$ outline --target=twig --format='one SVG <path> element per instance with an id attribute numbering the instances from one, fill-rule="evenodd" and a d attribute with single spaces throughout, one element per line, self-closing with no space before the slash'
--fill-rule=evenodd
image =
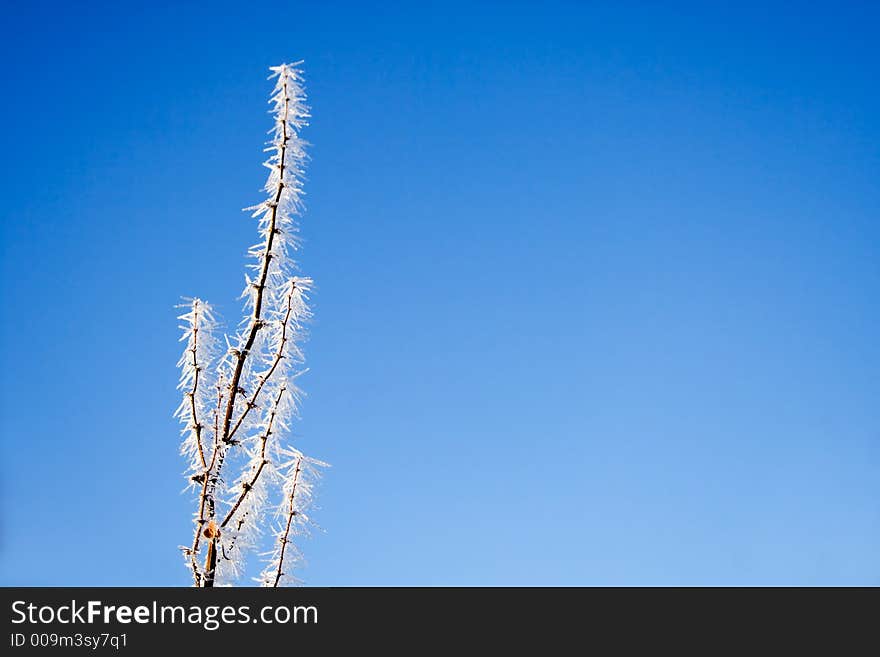
<path id="1" fill-rule="evenodd" d="M 289 542 L 289 536 L 293 520 L 297 513 L 295 502 L 296 491 L 302 466 L 302 461 L 303 457 L 300 454 L 297 458 L 290 496 L 285 529 L 283 535 L 279 540 L 281 545 L 279 558 L 273 584 L 273 587 L 278 587 L 281 578 L 283 574 L 283 566 L 286 547 Z"/>
<path id="2" fill-rule="evenodd" d="M 218 426 L 223 397 L 222 388 L 222 381 L 218 380 L 216 388 L 217 394 L 217 399 L 214 411 L 214 443 L 212 447 L 212 454 L 210 464 L 206 464 L 204 471 L 200 474 L 196 480 L 201 482 L 202 486 L 199 497 L 199 507 L 194 534 L 193 544 L 189 551 L 195 586 L 200 588 L 202 581 L 202 575 L 199 570 L 197 557 L 203 529 L 210 518 L 214 516 L 214 509 L 213 490 L 210 495 L 208 490 L 212 472 L 218 456 L 219 438 Z"/>
<path id="3" fill-rule="evenodd" d="M 195 399 L 198 390 L 199 376 L 202 369 L 199 365 L 197 359 L 198 335 L 199 330 L 198 323 L 199 302 L 195 300 L 193 310 L 195 316 L 193 322 L 193 335 L 192 348 L 189 350 L 191 354 L 194 373 L 192 390 L 188 393 L 190 403 L 191 415 L 191 419 L 195 433 L 198 453 L 202 466 L 206 467 L 206 461 L 203 448 L 201 432 L 202 426 L 198 419 L 196 403 Z"/>
<path id="4" fill-rule="evenodd" d="M 220 525 L 221 531 L 228 524 L 244 501 L 257 483 L 268 461 L 266 457 L 268 440 L 272 432 L 273 424 L 278 412 L 278 406 L 287 388 L 282 385 L 278 394 L 273 403 L 273 408 L 270 414 L 265 433 L 261 436 L 260 461 L 259 465 L 250 480 L 242 484 L 242 491 Z"/>
<path id="5" fill-rule="evenodd" d="M 235 434 L 251 410 L 256 407 L 256 401 L 264 386 L 276 369 L 278 365 L 284 357 L 284 351 L 285 345 L 289 339 L 287 335 L 288 329 L 288 325 L 292 312 L 292 306 L 293 296 L 297 288 L 296 281 L 292 281 L 290 290 L 287 296 L 287 305 L 285 315 L 282 324 L 282 328 L 281 339 L 269 370 L 261 377 L 258 384 L 241 415 L 236 422 L 229 434 L 229 440 L 232 440 Z"/>
<path id="6" fill-rule="evenodd" d="M 259 279 L 257 284 L 248 336 L 243 348 L 238 350 L 230 386 L 230 393 L 223 421 L 222 440 L 227 443 L 230 441 L 230 426 L 237 396 L 240 392 L 239 383 L 245 362 L 255 341 L 258 332 L 264 324 L 261 317 L 264 291 L 272 257 L 271 251 L 276 233 L 276 226 L 279 204 L 284 187 L 284 174 L 287 143 L 289 139 L 287 132 L 287 124 L 289 112 L 289 97 L 286 77 L 284 77 L 283 85 L 284 101 L 284 111 L 279 121 L 282 128 L 282 143 L 278 146 L 279 152 L 278 166 L 279 170 L 279 177 L 273 200 L 270 204 L 271 210 L 270 220 L 267 232 L 265 248 L 263 254 Z"/>
<path id="7" fill-rule="evenodd" d="M 229 394 L 223 419 L 220 442 L 224 447 L 234 444 L 230 435 L 232 417 L 238 395 L 242 392 L 240 381 L 246 360 L 255 342 L 258 332 L 265 325 L 262 316 L 263 297 L 272 257 L 272 249 L 277 229 L 278 207 L 285 186 L 284 174 L 287 144 L 289 137 L 287 133 L 287 126 L 289 114 L 289 96 L 287 79 L 285 75 L 283 81 L 284 110 L 278 121 L 282 130 L 282 140 L 278 147 L 278 157 L 279 177 L 273 199 L 270 203 L 271 211 L 264 250 L 262 254 L 260 273 L 254 297 L 252 314 L 244 346 L 237 350 L 233 373 L 228 388 Z M 211 480 L 211 485 L 206 491 L 213 503 L 213 493 L 222 468 L 226 450 L 218 444 L 214 456 L 221 452 L 215 468 L 206 478 Z M 204 573 L 203 587 L 213 587 L 215 575 L 214 570 Z M 209 549 L 213 548 L 215 560 L 217 536 L 210 539 Z M 215 513 L 212 507 L 209 516 L 212 521 Z"/>

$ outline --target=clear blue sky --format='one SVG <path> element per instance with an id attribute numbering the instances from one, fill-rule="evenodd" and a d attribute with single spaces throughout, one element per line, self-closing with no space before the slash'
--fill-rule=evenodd
<path id="1" fill-rule="evenodd" d="M 308 584 L 880 584 L 880 101 L 876 3 L 735 3 L 724 9 L 677 3 L 303 3 L 6 3 L 3 15 L 2 338 L 0 581 L 5 584 L 188 585 L 177 545 L 189 542 L 192 504 L 181 492 L 175 364 L 180 348 L 174 307 L 181 295 L 200 295 L 236 322 L 247 246 L 255 241 L 255 225 L 240 209 L 261 199 L 269 65 L 304 58 L 313 115 L 303 271 L 317 280 L 303 421 L 296 427 L 302 449 L 333 464 L 320 492 L 322 533 L 305 543 Z"/>

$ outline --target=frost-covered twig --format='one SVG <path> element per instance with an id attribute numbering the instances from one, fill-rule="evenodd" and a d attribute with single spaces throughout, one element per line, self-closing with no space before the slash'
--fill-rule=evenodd
<path id="1" fill-rule="evenodd" d="M 174 414 L 184 426 L 182 432 L 185 437 L 180 452 L 189 458 L 189 469 L 194 472 L 207 466 L 203 441 L 203 420 L 209 407 L 209 399 L 206 395 L 211 386 L 207 378 L 209 371 L 208 367 L 216 355 L 215 341 L 212 333 L 216 325 L 211 305 L 195 297 L 186 306 L 189 311 L 177 317 L 184 323 L 180 326 L 183 331 L 181 341 L 186 340 L 187 345 L 178 363 L 181 373 L 178 388 L 185 390 L 182 402 Z"/>
<path id="2" fill-rule="evenodd" d="M 210 305 L 195 297 L 187 306 L 189 311 L 181 315 L 183 334 L 181 340 L 186 340 L 187 344 L 178 365 L 181 369 L 179 388 L 185 390 L 182 401 L 175 414 L 184 425 L 181 452 L 188 458 L 189 487 L 202 482 L 199 498 L 199 511 L 197 515 L 194 544 L 188 553 L 195 584 L 199 585 L 202 579 L 197 562 L 198 541 L 204 521 L 206 472 L 208 468 L 205 445 L 206 427 L 203 421 L 208 414 L 210 403 L 209 392 L 212 386 L 209 367 L 216 356 L 216 347 L 213 331 L 216 326 L 213 310 Z M 216 437 L 216 430 L 211 435 Z"/>
<path id="3" fill-rule="evenodd" d="M 230 392 L 223 420 L 221 435 L 224 442 L 230 442 L 230 427 L 237 399 L 244 391 L 240 383 L 246 360 L 254 347 L 258 333 L 265 324 L 262 317 L 265 292 L 271 269 L 281 272 L 286 254 L 284 233 L 293 223 L 288 210 L 298 208 L 301 178 L 297 165 L 304 159 L 303 144 L 296 136 L 295 130 L 305 125 L 308 112 L 303 104 L 304 96 L 298 82 L 298 71 L 286 64 L 272 69 L 278 80 L 272 100 L 275 106 L 275 125 L 270 149 L 274 152 L 266 164 L 270 169 L 270 175 L 265 188 L 270 198 L 254 208 L 254 216 L 258 216 L 263 238 L 262 250 L 251 252 L 259 258 L 259 274 L 256 281 L 249 281 L 248 300 L 251 310 L 251 316 L 248 328 L 234 353 L 234 362 L 229 388 Z"/>
<path id="4" fill-rule="evenodd" d="M 260 444 L 259 455 L 252 469 L 252 474 L 246 481 L 241 484 L 241 491 L 237 498 L 220 525 L 220 530 L 224 529 L 256 486 L 262 473 L 271 462 L 268 458 L 268 445 L 281 400 L 287 388 L 281 387 L 270 414 L 270 419 L 266 431 L 260 438 Z"/>
<path id="5" fill-rule="evenodd" d="M 242 329 L 228 346 L 227 354 L 207 376 L 201 355 L 203 335 L 215 324 L 209 306 L 197 300 L 188 314 L 196 324 L 205 317 L 209 329 L 189 327 L 187 351 L 181 361 L 181 385 L 189 390 L 178 413 L 188 428 L 182 449 L 189 457 L 189 485 L 200 485 L 192 546 L 184 549 L 196 586 L 212 587 L 217 579 L 235 578 L 242 569 L 244 552 L 254 546 L 261 533 L 260 523 L 273 496 L 272 487 L 283 482 L 285 466 L 276 465 L 286 456 L 299 452 L 283 446 L 279 436 L 288 429 L 290 417 L 297 412 L 301 393 L 293 380 L 304 372 L 300 343 L 304 336 L 303 323 L 311 316 L 306 302 L 312 280 L 292 275 L 296 268 L 287 253 L 298 246 L 295 216 L 300 213 L 306 144 L 298 137 L 309 116 L 297 66 L 285 64 L 271 69 L 275 84 L 270 101 L 273 107 L 274 123 L 268 148 L 266 200 L 250 209 L 258 221 L 260 242 L 248 251 L 255 261 L 250 267 L 256 272 L 253 279 L 246 275 L 246 318 Z M 231 486 L 224 473 L 233 463 L 243 469 Z M 310 497 L 310 484 L 295 484 L 289 504 L 298 500 L 304 486 Z M 207 545 L 203 565 L 199 564 L 203 545 Z M 289 482 L 281 487 L 285 501 Z M 210 360 L 214 361 L 214 345 L 211 341 Z M 304 463 L 320 463 L 300 456 Z"/>
<path id="6" fill-rule="evenodd" d="M 327 463 L 305 456 L 296 449 L 286 449 L 283 454 L 290 458 L 279 470 L 286 470 L 285 483 L 283 488 L 284 496 L 276 513 L 283 521 L 274 534 L 275 542 L 265 568 L 258 579 L 262 586 L 275 587 L 286 581 L 291 582 L 295 581 L 288 569 L 301 560 L 300 552 L 293 543 L 293 536 L 297 534 L 307 534 L 311 523 L 308 513 L 313 501 L 314 487 L 321 475 L 320 468 L 330 467 Z"/>
<path id="7" fill-rule="evenodd" d="M 298 456 L 295 461 L 294 472 L 291 481 L 291 489 L 288 499 L 288 505 L 284 529 L 279 538 L 279 550 L 277 562 L 273 564 L 274 570 L 274 575 L 272 579 L 272 586 L 277 587 L 284 573 L 283 569 L 287 547 L 290 542 L 291 529 L 295 518 L 297 514 L 296 497 L 301 471 L 302 473 L 302 456 Z"/>
<path id="8" fill-rule="evenodd" d="M 275 372 L 283 359 L 293 356 L 302 359 L 302 354 L 293 341 L 290 334 L 292 330 L 298 330 L 304 320 L 310 315 L 304 300 L 304 293 L 310 289 L 312 281 L 305 278 L 293 277 L 289 283 L 289 290 L 286 295 L 286 307 L 284 316 L 280 324 L 280 333 L 277 347 L 270 365 L 267 371 L 258 375 L 256 388 L 248 400 L 244 409 L 229 433 L 228 439 L 232 440 L 252 409 L 257 408 L 257 400 L 264 387 Z M 293 354 L 285 353 L 292 350 Z"/>
<path id="9" fill-rule="evenodd" d="M 261 532 L 260 524 L 265 514 L 263 510 L 267 504 L 269 487 L 280 482 L 274 465 L 278 461 L 282 446 L 278 436 L 287 430 L 291 414 L 296 413 L 301 394 L 294 381 L 303 371 L 296 369 L 303 361 L 302 353 L 297 343 L 303 336 L 302 322 L 310 315 L 306 303 L 305 292 L 310 289 L 311 280 L 294 276 L 280 291 L 284 300 L 283 310 L 271 310 L 267 316 L 268 331 L 266 339 L 266 369 L 252 374 L 256 387 L 234 430 L 241 426 L 244 419 L 256 408 L 261 412 L 261 420 L 254 426 L 257 436 L 244 439 L 244 450 L 250 457 L 242 474 L 232 488 L 231 508 L 221 523 L 221 563 L 233 578 L 239 574 L 244 554 L 255 545 Z M 261 397 L 264 401 L 256 404 Z"/>

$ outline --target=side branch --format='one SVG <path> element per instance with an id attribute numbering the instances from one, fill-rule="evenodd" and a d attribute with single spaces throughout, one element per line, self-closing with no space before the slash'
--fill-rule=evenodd
<path id="1" fill-rule="evenodd" d="M 195 586 L 199 588 L 202 584 L 203 576 L 199 569 L 198 555 L 202 534 L 210 518 L 214 517 L 214 488 L 211 484 L 217 481 L 212 475 L 219 456 L 221 465 L 224 455 L 220 453 L 220 446 L 218 428 L 223 399 L 222 384 L 219 380 L 216 386 L 217 397 L 214 412 L 214 443 L 210 463 L 206 464 L 204 471 L 191 479 L 201 484 L 201 490 L 199 496 L 199 504 L 193 541 L 192 545 L 188 552 L 191 563 Z"/>
<path id="2" fill-rule="evenodd" d="M 191 418 L 193 429 L 195 433 L 198 455 L 203 468 L 207 466 L 202 440 L 202 425 L 199 421 L 197 412 L 196 397 L 198 390 L 199 380 L 202 369 L 199 365 L 197 359 L 198 335 L 198 305 L 194 309 L 195 317 L 194 322 L 192 347 L 189 351 L 192 357 L 192 366 L 194 371 L 193 384 L 191 391 L 187 393 L 189 398 Z"/>
<path id="3" fill-rule="evenodd" d="M 270 414 L 265 433 L 261 436 L 260 458 L 260 462 L 253 475 L 250 480 L 242 484 L 242 491 L 220 525 L 220 529 L 224 529 L 232 519 L 242 504 L 256 485 L 265 467 L 269 462 L 267 459 L 267 447 L 269 438 L 271 434 L 275 419 L 278 413 L 279 405 L 283 396 L 286 391 L 286 387 L 282 386 L 273 403 L 273 408 Z"/>
<path id="4" fill-rule="evenodd" d="M 281 578 L 283 574 L 284 559 L 287 545 L 290 541 L 290 533 L 294 518 L 298 512 L 295 504 L 297 488 L 302 467 L 303 456 L 301 455 L 297 457 L 289 501 L 285 529 L 280 539 L 280 552 L 277 566 L 274 578 L 273 587 L 278 587 Z"/>
<path id="5" fill-rule="evenodd" d="M 297 288 L 294 280 L 286 299 L 287 303 L 285 315 L 282 321 L 282 330 L 279 345 L 269 369 L 264 375 L 260 377 L 259 381 L 245 408 L 229 433 L 228 441 L 232 440 L 235 434 L 252 409 L 257 406 L 256 402 L 260 393 L 285 356 L 284 355 L 285 346 L 289 339 L 288 333 L 289 327 L 289 322 L 292 314 L 293 302 L 293 296 Z"/>

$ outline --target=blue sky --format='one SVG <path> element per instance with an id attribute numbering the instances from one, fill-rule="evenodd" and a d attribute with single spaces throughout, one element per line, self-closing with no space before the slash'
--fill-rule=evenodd
<path id="1" fill-rule="evenodd" d="M 188 585 L 177 546 L 189 541 L 191 502 L 181 491 L 175 363 L 180 349 L 174 306 L 182 295 L 202 295 L 235 323 L 247 247 L 255 241 L 255 225 L 240 209 L 261 199 L 269 65 L 303 58 L 313 114 L 302 267 L 317 283 L 303 418 L 295 430 L 302 450 L 333 463 L 320 492 L 319 533 L 302 546 L 310 564 L 300 575 L 310 585 L 880 584 L 880 264 L 880 102 L 876 4 L 739 3 L 719 10 L 700 3 L 270 3 L 17 3 L 6 8 L 0 48 L 3 57 L 2 296 L 0 583 L 29 585 Z"/>

